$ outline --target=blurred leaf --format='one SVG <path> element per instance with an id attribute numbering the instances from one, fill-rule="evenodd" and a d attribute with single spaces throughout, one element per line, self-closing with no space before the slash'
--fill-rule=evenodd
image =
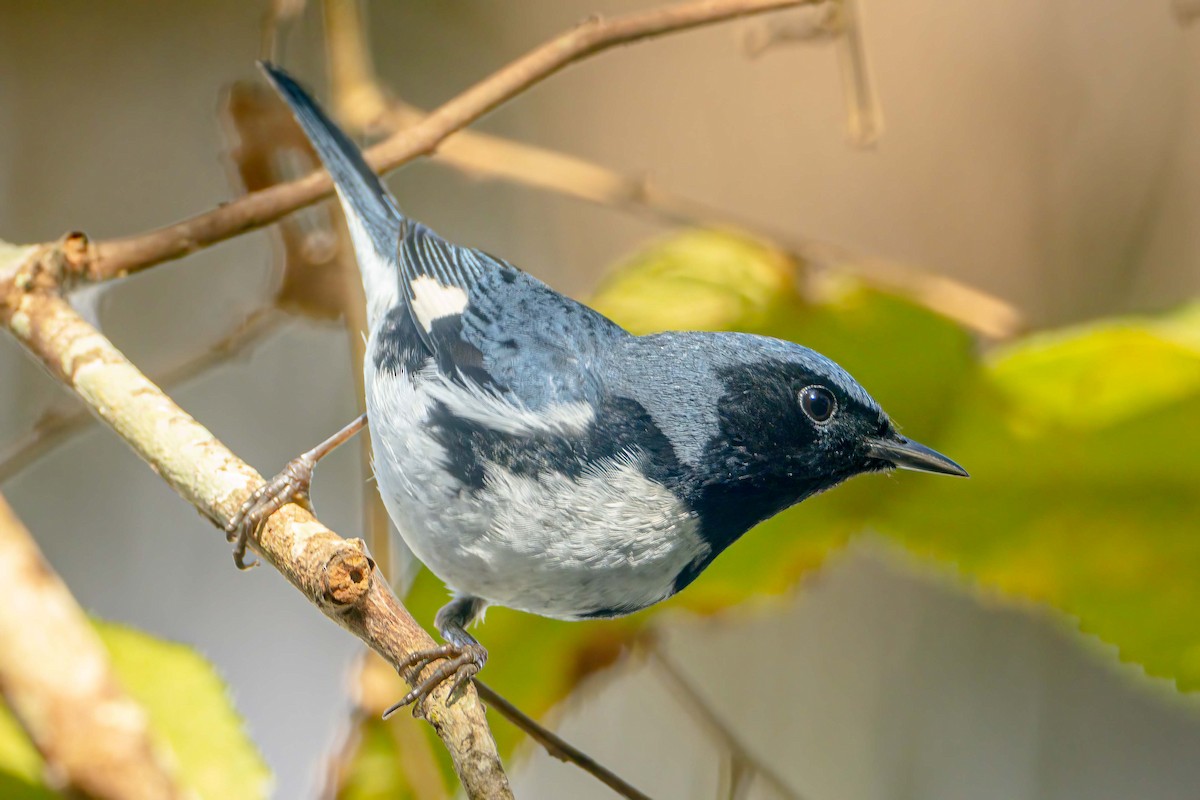
<path id="1" fill-rule="evenodd" d="M 1035 336 L 1017 346 L 992 366 L 996 385 L 1023 413 L 1032 415 L 1027 422 L 1078 428 L 1103 428 L 1125 419 L 1149 413 L 1195 394 L 1200 386 L 1200 337 L 1190 341 L 1184 321 L 1196 323 L 1190 331 L 1194 337 L 1200 329 L 1194 315 L 1184 314 L 1163 324 L 1129 322 L 1097 324 L 1081 330 Z"/>
<path id="2" fill-rule="evenodd" d="M 691 232 L 653 244 L 621 266 L 594 297 L 594 306 L 637 334 L 673 328 L 740 330 L 794 340 L 834 358 L 860 380 L 908 434 L 951 455 L 973 473 L 969 481 L 906 473 L 860 477 L 768 521 L 730 547 L 690 588 L 666 603 L 621 620 L 563 623 L 493 608 L 478 634 L 492 654 L 484 679 L 526 711 L 538 717 L 571 690 L 581 676 L 613 660 L 627 641 L 663 608 L 680 607 L 706 612 L 788 591 L 833 550 L 864 529 L 879 531 L 919 554 L 956 566 L 965 578 L 1017 598 L 1038 600 L 1080 618 L 1083 630 L 1095 633 L 1156 675 L 1175 678 L 1185 690 L 1200 686 L 1200 423 L 1200 304 L 1163 319 L 1106 322 L 1075 330 L 1035 335 L 985 359 L 972 336 L 955 324 L 913 303 L 851 280 L 826 282 L 815 297 L 801 294 L 802 267 L 767 246 L 714 232 Z M 429 622 L 448 596 L 439 580 L 424 573 L 408 600 L 418 619 Z M 505 753 L 521 737 L 496 720 L 497 739 Z"/>
<path id="3" fill-rule="evenodd" d="M 950 561 L 988 587 L 1047 603 L 1079 618 L 1081 628 L 1119 647 L 1122 657 L 1142 664 L 1150 674 L 1175 679 L 1182 690 L 1200 689 L 1200 428 L 1200 317 L 1193 306 L 1163 320 L 1125 320 L 1032 338 L 994 357 L 940 443 L 970 467 L 973 479 L 956 487 L 933 481 L 913 486 L 903 505 L 876 524 L 917 551 Z"/>
<path id="4" fill-rule="evenodd" d="M 97 630 L 109 651 L 115 673 L 128 693 L 146 709 L 153 731 L 169 745 L 178 762 L 183 781 L 203 798 L 263 798 L 269 794 L 270 774 L 231 703 L 226 688 L 206 660 L 189 647 L 153 638 L 128 628 L 108 623 L 96 623 Z M 43 766 L 41 758 L 8 711 L 0 707 L 0 798 L 36 798 L 57 797 L 41 781 Z"/>
<path id="5" fill-rule="evenodd" d="M 753 242 L 715 231 L 690 231 L 649 246 L 618 266 L 590 302 L 594 308 L 637 334 L 665 330 L 747 330 L 761 324 L 780 307 L 786 307 L 795 296 L 796 265 L 784 254 Z"/>
<path id="6" fill-rule="evenodd" d="M 418 797 L 412 790 L 401 767 L 402 760 L 397 743 L 389 728 L 397 723 L 371 717 L 363 720 L 356 727 L 357 741 L 337 794 L 338 800 L 401 800 Z"/>
<path id="7" fill-rule="evenodd" d="M 0 704 L 0 797 L 16 800 L 42 800 L 58 796 L 44 786 L 41 779 L 42 769 L 42 759 L 12 715 L 4 706 Z"/>
<path id="8" fill-rule="evenodd" d="M 267 797 L 271 786 L 271 775 L 256 746 L 246 733 L 243 721 L 234 708 L 226 686 L 206 659 L 190 647 L 158 639 L 130 628 L 110 623 L 97 623 L 97 629 L 109 650 L 114 669 L 124 687 L 147 710 L 153 730 L 167 741 L 179 763 L 183 780 L 203 797 L 229 799 Z"/>

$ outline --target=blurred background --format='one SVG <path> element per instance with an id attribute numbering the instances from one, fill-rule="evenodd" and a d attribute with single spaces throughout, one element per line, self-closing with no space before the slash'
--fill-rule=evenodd
<path id="1" fill-rule="evenodd" d="M 1200 289 L 1200 26 L 1189 3 L 1077 0 L 996 4 L 860 1 L 854 19 L 803 9 L 686 32 L 605 53 L 554 76 L 387 180 L 407 211 L 453 240 L 495 253 L 640 331 L 685 327 L 736 328 L 796 338 L 844 362 L 909 431 L 970 468 L 972 484 L 930 487 L 920 475 L 865 478 L 789 513 L 735 545 L 679 602 L 627 622 L 551 623 L 496 609 L 477 633 L 491 653 L 488 682 L 655 798 L 1195 798 L 1200 790 L 1200 612 L 1200 313 L 1187 304 Z M 312 160 L 253 67 L 267 53 L 315 88 L 357 136 L 376 139 L 591 13 L 617 14 L 653 5 L 609 0 L 212 2 L 186 5 L 0 2 L 0 239 L 45 242 L 77 228 L 96 240 L 148 230 L 312 168 Z M 374 723 L 399 687 L 363 678 L 360 643 L 327 622 L 270 570 L 237 573 L 222 537 L 108 432 L 78 417 L 78 408 L 9 338 L 0 338 L 0 488 L 81 603 L 98 616 L 193 646 L 215 665 L 272 773 L 275 797 L 441 797 L 453 792 L 434 745 L 406 715 Z M 338 216 L 329 204 L 135 277 L 76 292 L 76 305 L 190 413 L 257 469 L 269 474 L 356 415 L 358 297 Z M 322 461 L 313 496 L 322 520 L 347 537 L 382 527 L 357 445 Z M 530 747 L 495 720 L 519 797 L 610 797 L 602 785 Z M 371 542 L 427 625 L 445 593 L 378 537 Z"/>

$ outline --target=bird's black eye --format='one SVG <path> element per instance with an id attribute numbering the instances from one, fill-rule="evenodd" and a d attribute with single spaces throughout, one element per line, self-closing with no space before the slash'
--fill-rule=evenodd
<path id="1" fill-rule="evenodd" d="M 812 385 L 802 389 L 799 394 L 799 400 L 802 408 L 806 415 L 816 423 L 826 423 L 833 417 L 837 407 L 836 400 L 829 390 L 821 386 Z"/>

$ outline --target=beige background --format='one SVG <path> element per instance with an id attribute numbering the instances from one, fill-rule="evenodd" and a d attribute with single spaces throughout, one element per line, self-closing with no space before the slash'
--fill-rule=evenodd
<path id="1" fill-rule="evenodd" d="M 491 116 L 481 127 L 591 158 L 800 236 L 810 235 L 951 275 L 1009 299 L 1039 325 L 1169 306 L 1200 291 L 1200 29 L 1180 28 L 1165 1 L 1063 0 L 1002 3 L 866 2 L 867 40 L 887 121 L 886 136 L 870 153 L 847 147 L 836 58 L 830 46 L 786 47 L 748 61 L 737 45 L 743 23 L 623 49 L 567 71 Z M 1066 636 L 1063 624 L 983 604 L 861 552 L 834 569 L 774 622 L 732 615 L 723 624 L 681 621 L 672 645 L 717 708 L 807 798 L 942 798 L 1195 797 L 1200 716 L 1178 710 L 1176 701 Z M 254 74 L 261 4 L 229 1 L 195 4 L 0 1 L 0 238 L 35 242 L 78 228 L 97 238 L 139 231 L 212 206 L 230 195 L 215 112 L 222 85 Z M 83 602 L 98 613 L 196 644 L 220 666 L 278 776 L 280 797 L 311 796 L 346 701 L 338 690 L 354 642 L 323 620 L 271 573 L 236 574 L 222 539 L 107 433 L 92 430 L 0 486 Z M 507 257 L 566 290 L 585 293 L 606 264 L 661 228 L 623 215 L 418 164 L 389 179 L 407 209 L 452 237 Z M 352 416 L 354 403 L 344 341 L 335 329 L 296 324 L 252 354 L 175 390 L 176 399 L 253 464 L 269 472 Z M 409 101 L 430 107 L 543 38 L 596 10 L 614 13 L 650 3 L 557 0 L 422 2 L 373 2 L 372 39 L 381 76 Z M 273 281 L 265 236 L 257 233 L 79 299 L 135 361 L 151 371 L 225 332 L 268 295 Z M 635 664 L 569 712 L 566 729 L 657 797 L 711 797 L 716 755 L 692 722 Z M 8 341 L 0 340 L 0 442 L 16 437 L 60 394 Z M 323 519 L 345 533 L 357 530 L 355 455 L 346 451 L 322 467 L 314 494 Z M 323 86 L 317 7 L 290 30 L 281 60 L 318 87 Z M 529 797 L 608 796 L 539 756 L 516 781 Z M 778 651 L 791 702 L 768 702 L 779 669 L 734 681 L 734 659 L 765 636 Z M 736 702 L 768 716 L 739 721 Z"/>

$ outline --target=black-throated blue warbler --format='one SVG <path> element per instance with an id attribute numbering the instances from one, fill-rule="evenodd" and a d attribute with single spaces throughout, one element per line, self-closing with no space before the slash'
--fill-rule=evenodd
<path id="1" fill-rule="evenodd" d="M 298 459 L 256 493 L 230 525 L 240 566 L 248 534 L 282 503 L 305 499 L 315 461 L 369 421 L 378 487 L 389 513 L 408 546 L 454 593 L 434 622 L 448 644 L 410 658 L 410 669 L 443 662 L 397 705 L 417 700 L 445 678 L 464 683 L 484 665 L 487 653 L 465 628 L 493 603 L 561 620 L 612 617 L 639 611 L 683 589 L 725 549 L 756 523 L 857 474 L 903 468 L 965 477 L 966 471 L 944 456 L 899 434 L 884 411 L 848 373 L 828 358 L 794 343 L 745 334 L 690 332 L 636 336 L 500 259 L 452 244 L 403 214 L 356 147 L 288 74 L 264 63 L 269 78 L 290 107 L 333 178 L 351 233 L 367 299 L 369 334 L 365 364 L 366 416 Z"/>

